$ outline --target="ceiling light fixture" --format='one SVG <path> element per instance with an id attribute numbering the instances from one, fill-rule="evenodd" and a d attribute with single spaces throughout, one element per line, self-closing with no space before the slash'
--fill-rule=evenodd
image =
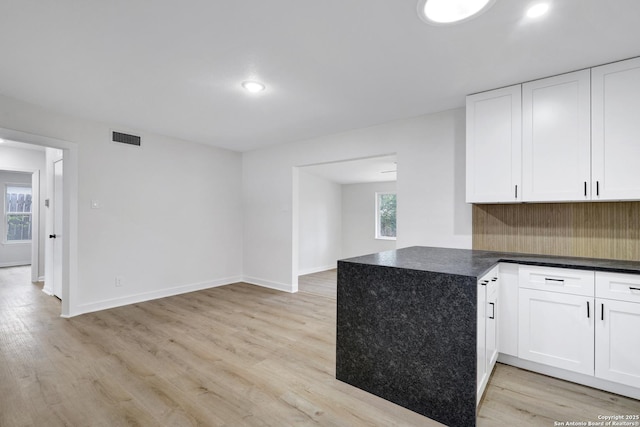
<path id="1" fill-rule="evenodd" d="M 549 4 L 547 3 L 539 3 L 532 6 L 527 10 L 526 15 L 530 18 L 536 18 L 541 16 L 545 14 L 549 9 Z"/>
<path id="2" fill-rule="evenodd" d="M 0 144 L 4 143 L 6 141 L 4 139 L 0 138 Z"/>
<path id="3" fill-rule="evenodd" d="M 457 23 L 470 19 L 487 10 L 496 0 L 419 0 L 418 5 L 418 13 L 421 19 L 427 23 L 439 25 Z"/>
<path id="4" fill-rule="evenodd" d="M 252 93 L 257 93 L 262 91 L 265 90 L 265 85 L 261 83 L 254 81 L 245 81 L 241 84 L 243 88 Z"/>

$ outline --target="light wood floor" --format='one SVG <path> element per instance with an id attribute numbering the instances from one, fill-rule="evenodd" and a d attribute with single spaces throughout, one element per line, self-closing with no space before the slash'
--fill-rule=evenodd
<path id="1" fill-rule="evenodd" d="M 30 272 L 28 268 L 0 269 L 0 426 L 245 426 L 333 425 L 338 426 L 435 426 L 439 424 L 391 403 L 335 380 L 335 300 L 306 293 L 288 294 L 245 284 L 236 284 L 66 319 L 59 318 L 60 301 L 42 293 L 40 287 L 29 283 Z M 500 365 L 494 374 L 479 412 L 479 426 L 552 426 L 555 420 L 595 420 L 598 414 L 640 414 L 640 402 Z"/>
<path id="2" fill-rule="evenodd" d="M 337 299 L 337 269 L 332 269 L 312 274 L 304 275 L 298 277 L 298 291 L 327 297 Z"/>

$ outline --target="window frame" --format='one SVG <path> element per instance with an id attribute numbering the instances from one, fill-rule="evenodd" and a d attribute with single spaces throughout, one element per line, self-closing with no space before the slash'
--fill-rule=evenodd
<path id="1" fill-rule="evenodd" d="M 31 244 L 33 240 L 33 206 L 30 212 L 8 212 L 7 197 L 8 188 L 15 187 L 27 188 L 31 190 L 32 201 L 31 204 L 35 203 L 33 199 L 33 189 L 31 184 L 17 183 L 13 183 L 5 182 L 3 190 L 3 223 L 0 229 L 2 233 L 2 243 L 6 245 L 10 245 Z M 8 225 L 8 215 L 10 214 L 28 215 L 30 217 L 30 221 L 32 232 L 31 239 L 25 240 L 8 240 L 8 234 L 9 230 Z"/>
<path id="2" fill-rule="evenodd" d="M 388 240 L 395 241 L 397 238 L 397 192 L 385 191 L 387 192 L 375 192 L 375 233 L 374 237 L 378 240 Z M 385 195 L 394 195 L 396 198 L 396 236 L 382 236 L 380 233 L 380 202 L 381 196 Z"/>

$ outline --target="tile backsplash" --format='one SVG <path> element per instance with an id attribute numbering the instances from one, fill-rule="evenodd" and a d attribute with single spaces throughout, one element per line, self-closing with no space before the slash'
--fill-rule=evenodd
<path id="1" fill-rule="evenodd" d="M 556 255 L 631 260 L 640 261 L 640 202 L 586 202 L 584 203 L 502 204 L 473 206 L 473 249 Z"/>

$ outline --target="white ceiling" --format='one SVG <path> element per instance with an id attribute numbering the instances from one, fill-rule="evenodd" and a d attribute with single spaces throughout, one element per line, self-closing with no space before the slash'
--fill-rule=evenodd
<path id="1" fill-rule="evenodd" d="M 381 157 L 369 158 L 306 166 L 301 168 L 302 171 L 328 180 L 340 184 L 349 184 L 375 182 L 397 181 L 397 167 L 395 155 Z"/>
<path id="2" fill-rule="evenodd" d="M 457 26 L 430 26 L 419 19 L 416 12 L 417 0 L 235 0 L 231 1 L 199 0 L 56 0 L 0 0 L 0 93 L 72 115 L 118 124 L 126 129 L 153 132 L 240 151 L 305 139 L 462 106 L 466 94 L 640 55 L 640 0 L 550 0 L 552 7 L 547 17 L 536 22 L 522 18 L 530 0 L 499 0 L 483 15 Z M 241 80 L 255 78 L 267 84 L 267 90 L 251 97 L 240 88 Z"/>

